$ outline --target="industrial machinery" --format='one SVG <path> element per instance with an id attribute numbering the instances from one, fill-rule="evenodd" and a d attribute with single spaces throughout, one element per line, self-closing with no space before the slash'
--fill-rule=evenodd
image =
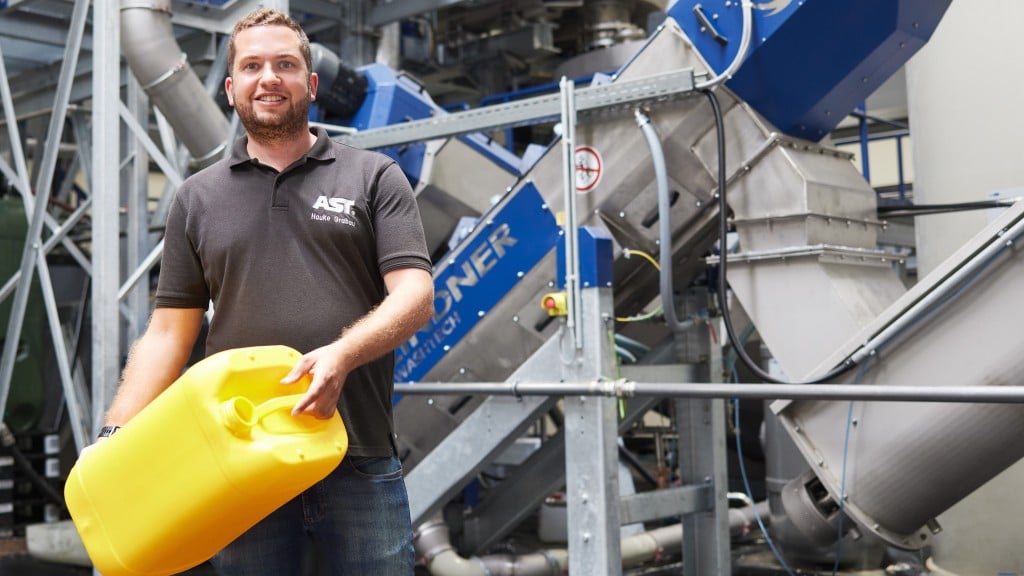
<path id="1" fill-rule="evenodd" d="M 481 2 L 476 18 L 461 10 L 446 22 L 407 18 L 400 31 L 414 74 L 383 63 L 347 64 L 323 43 L 314 45 L 315 68 L 322 81 L 316 118 L 351 145 L 381 150 L 397 160 L 415 189 L 435 266 L 435 317 L 396 353 L 396 423 L 424 568 L 433 574 L 602 574 L 683 572 L 688 574 L 861 572 L 881 569 L 902 550 L 925 550 L 940 527 L 935 517 L 1024 456 L 1017 384 L 1016 308 L 1009 299 L 1022 275 L 1014 243 L 1021 229 L 1024 207 L 1015 204 L 938 269 L 907 290 L 899 271 L 901 256 L 878 246 L 887 223 L 878 216 L 876 193 L 828 137 L 840 122 L 929 40 L 952 0 L 637 2 L 602 0 L 560 3 L 519 0 L 510 19 L 498 3 Z M 229 124 L 176 47 L 168 1 L 121 3 L 123 53 L 133 73 L 200 166 L 218 157 Z M 577 56 L 563 58 L 558 70 L 572 72 L 554 90 L 455 112 L 434 100 L 469 91 L 438 83 L 458 47 L 458 75 L 492 65 L 479 85 L 492 86 L 500 76 L 549 69 L 558 33 L 551 15 L 581 9 Z M 739 412 L 761 411 L 760 401 L 771 400 L 764 411 L 764 481 L 756 504 L 741 446 L 759 448 Z M 956 351 L 981 332 L 995 340 L 963 362 Z M 747 496 L 729 495 L 730 470 L 739 466 Z M 498 20 L 501 33 L 473 32 Z M 737 445 L 728 464 L 727 435 Z M 501 66 L 484 55 L 504 54 Z"/>

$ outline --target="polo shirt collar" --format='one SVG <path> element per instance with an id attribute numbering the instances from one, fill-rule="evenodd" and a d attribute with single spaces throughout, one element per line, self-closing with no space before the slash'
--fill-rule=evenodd
<path id="1" fill-rule="evenodd" d="M 321 127 L 313 127 L 312 130 L 317 137 L 314 144 L 304 157 L 306 158 L 327 162 L 335 159 L 335 154 L 326 130 Z M 248 136 L 244 135 L 235 140 L 233 144 L 231 154 L 229 160 L 229 166 L 233 168 L 240 165 L 252 162 L 252 158 L 248 154 L 247 148 Z"/>

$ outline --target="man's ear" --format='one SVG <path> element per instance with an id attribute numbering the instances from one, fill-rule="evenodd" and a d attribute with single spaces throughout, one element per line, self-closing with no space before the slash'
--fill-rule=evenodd
<path id="1" fill-rule="evenodd" d="M 311 101 L 315 101 L 318 87 L 318 76 L 315 72 L 310 74 L 309 85 L 309 93 Z"/>
<path id="2" fill-rule="evenodd" d="M 229 76 L 225 78 L 225 83 L 224 85 L 229 105 L 233 107 L 236 104 L 234 104 L 232 88 L 232 78 Z"/>

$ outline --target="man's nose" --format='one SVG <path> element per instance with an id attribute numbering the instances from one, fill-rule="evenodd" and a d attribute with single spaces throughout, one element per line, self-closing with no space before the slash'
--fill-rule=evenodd
<path id="1" fill-rule="evenodd" d="M 280 81 L 280 76 L 279 76 L 271 63 L 267 63 L 262 67 L 260 77 L 260 81 L 263 83 L 276 83 Z"/>

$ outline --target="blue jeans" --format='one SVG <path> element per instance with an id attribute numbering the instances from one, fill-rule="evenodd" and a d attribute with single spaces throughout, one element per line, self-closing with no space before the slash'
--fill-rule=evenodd
<path id="1" fill-rule="evenodd" d="M 412 576 L 415 563 L 409 505 L 400 460 L 395 456 L 376 458 L 348 457 L 326 478 L 277 510 L 241 536 L 211 560 L 221 576 L 298 576 L 313 573 L 308 552 L 311 543 L 320 553 L 314 564 L 319 566 L 315 573 L 336 576 Z"/>

